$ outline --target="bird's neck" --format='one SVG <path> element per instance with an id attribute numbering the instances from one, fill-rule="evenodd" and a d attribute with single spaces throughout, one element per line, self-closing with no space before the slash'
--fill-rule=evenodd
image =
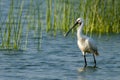
<path id="1" fill-rule="evenodd" d="M 77 32 L 77 38 L 80 39 L 84 36 L 82 32 L 83 32 L 83 29 L 84 23 L 83 23 L 78 27 Z"/>

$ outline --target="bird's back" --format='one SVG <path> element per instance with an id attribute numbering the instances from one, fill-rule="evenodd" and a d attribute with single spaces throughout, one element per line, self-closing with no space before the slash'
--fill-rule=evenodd
<path id="1" fill-rule="evenodd" d="M 98 53 L 96 44 L 93 39 L 86 36 L 82 36 L 84 37 L 81 37 L 81 39 L 78 39 L 78 45 L 82 52 L 87 53 L 92 53 L 96 55 L 99 55 L 99 53 Z"/>

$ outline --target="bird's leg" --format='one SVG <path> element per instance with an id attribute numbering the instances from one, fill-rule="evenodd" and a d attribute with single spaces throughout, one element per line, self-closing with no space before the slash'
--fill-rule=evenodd
<path id="1" fill-rule="evenodd" d="M 96 69 L 96 62 L 95 55 L 93 53 L 94 63 L 95 65 L 94 66 Z"/>
<path id="2" fill-rule="evenodd" d="M 86 55 L 84 55 L 83 54 L 85 63 L 84 67 L 86 67 L 87 66 Z"/>

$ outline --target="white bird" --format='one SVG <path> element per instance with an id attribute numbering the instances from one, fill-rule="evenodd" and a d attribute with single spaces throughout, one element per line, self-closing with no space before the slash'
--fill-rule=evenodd
<path id="1" fill-rule="evenodd" d="M 67 36 L 70 31 L 78 24 L 79 24 L 79 27 L 77 29 L 77 40 L 78 38 L 77 42 L 78 46 L 80 49 L 84 57 L 85 64 L 84 67 L 88 66 L 87 65 L 86 56 L 87 53 L 92 53 L 93 54 L 94 62 L 95 65 L 93 66 L 96 67 L 96 61 L 95 56 L 98 56 L 99 55 L 96 44 L 95 43 L 93 39 L 84 35 L 83 36 L 82 30 L 84 26 L 84 22 L 82 18 L 78 18 L 72 28 L 67 32 L 65 36 Z"/>

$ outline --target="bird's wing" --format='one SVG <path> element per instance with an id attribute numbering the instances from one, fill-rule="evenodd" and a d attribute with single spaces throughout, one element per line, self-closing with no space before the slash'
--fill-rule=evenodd
<path id="1" fill-rule="evenodd" d="M 95 41 L 91 38 L 87 38 L 86 40 L 86 44 L 89 49 L 95 51 L 97 51 L 97 47 Z"/>

